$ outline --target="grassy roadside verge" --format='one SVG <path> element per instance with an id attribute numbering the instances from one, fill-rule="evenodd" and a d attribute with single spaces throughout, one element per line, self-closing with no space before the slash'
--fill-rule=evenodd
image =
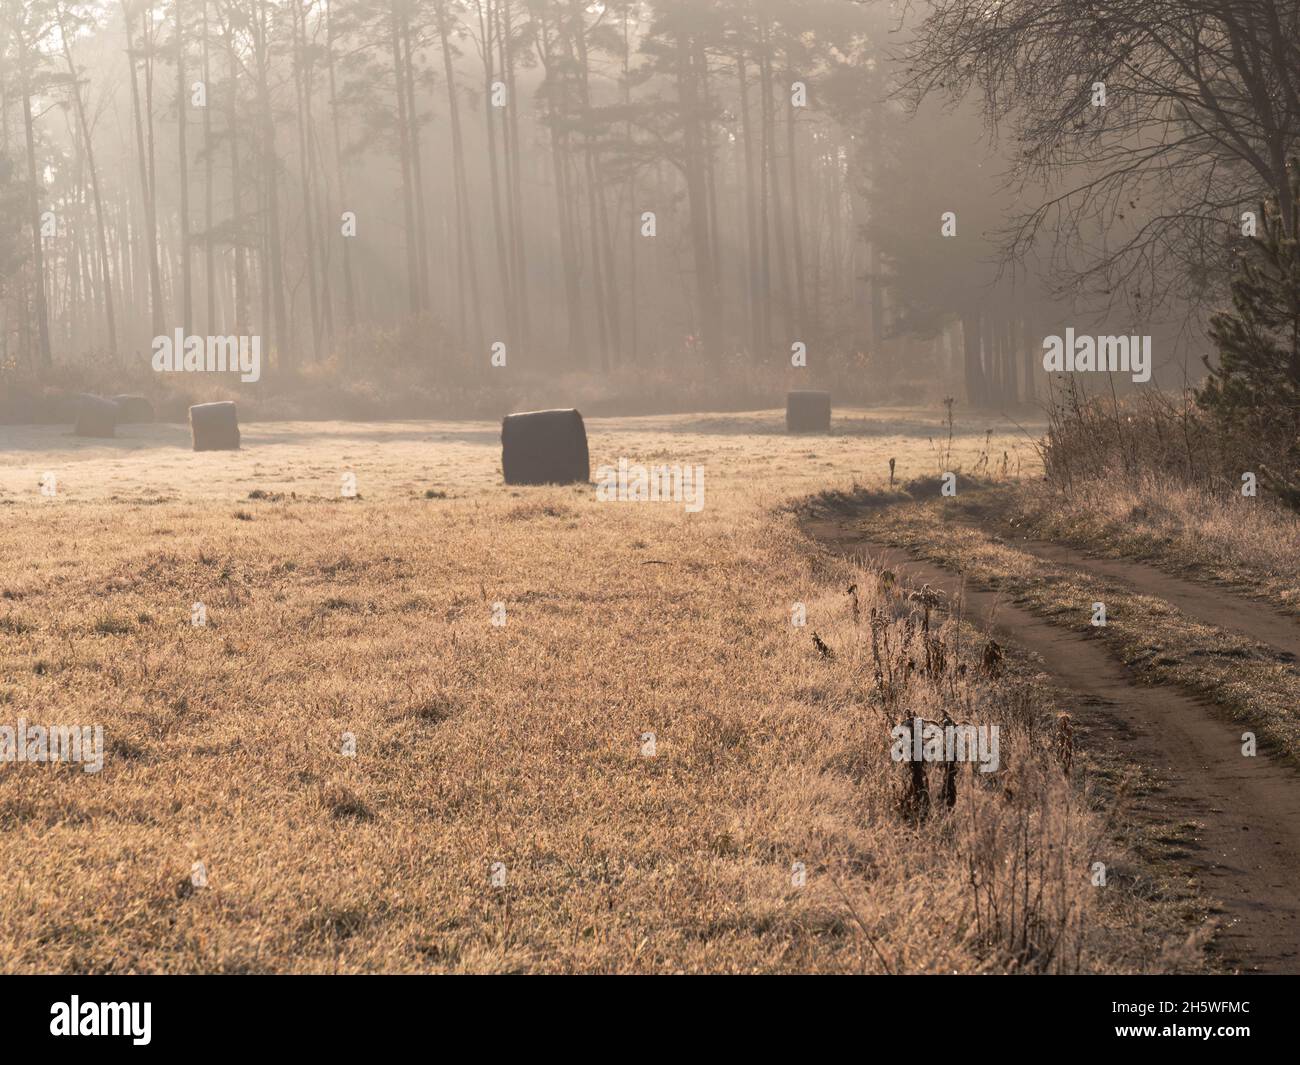
<path id="1" fill-rule="evenodd" d="M 1176 575 L 1220 585 L 1294 615 L 1300 611 L 1300 517 L 1258 499 L 1238 496 L 1227 497 L 1149 477 L 1125 481 L 1118 478 L 1079 482 L 1067 493 L 1038 482 L 998 491 L 1000 507 L 1025 531 L 1040 538 L 1087 549 L 1102 556 L 1147 561 Z"/>
<path id="2" fill-rule="evenodd" d="M 1256 732 L 1262 744 L 1294 764 L 1300 764 L 1300 675 L 1270 650 L 1249 639 L 1198 622 L 1161 600 L 1132 592 L 1118 582 L 1048 562 L 1004 542 L 976 524 L 993 499 L 1008 497 L 976 489 L 956 498 L 919 500 L 900 493 L 896 505 L 866 510 L 860 519 L 864 535 L 881 542 L 908 548 L 921 557 L 960 570 L 985 586 L 996 588 L 1050 622 L 1105 641 L 1142 683 L 1175 684 L 1210 701 L 1235 722 Z M 1095 627 L 1090 624 L 1093 602 L 1106 603 L 1107 626 Z"/>

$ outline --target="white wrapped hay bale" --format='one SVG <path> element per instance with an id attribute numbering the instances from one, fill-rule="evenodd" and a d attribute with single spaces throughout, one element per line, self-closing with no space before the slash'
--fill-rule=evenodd
<path id="1" fill-rule="evenodd" d="M 588 443 L 582 416 L 576 409 L 557 409 L 510 414 L 502 422 L 502 465 L 505 483 L 526 485 L 579 483 L 588 481 L 590 474 Z"/>
<path id="2" fill-rule="evenodd" d="M 130 424 L 151 423 L 155 421 L 155 413 L 151 403 L 145 396 L 126 394 L 114 396 L 113 401 L 118 405 L 118 424 Z"/>
<path id="3" fill-rule="evenodd" d="M 111 400 L 97 396 L 84 394 L 78 397 L 74 429 L 75 435 L 86 437 L 114 437 L 119 415 L 117 404 Z"/>
<path id="4" fill-rule="evenodd" d="M 829 391 L 798 390 L 787 393 L 786 423 L 788 432 L 826 432 L 830 430 L 831 416 L 831 400 Z"/>
<path id="5" fill-rule="evenodd" d="M 235 450 L 240 448 L 240 434 L 235 403 L 228 401 L 195 405 L 189 408 L 189 413 L 193 442 L 194 451 L 217 450 Z"/>

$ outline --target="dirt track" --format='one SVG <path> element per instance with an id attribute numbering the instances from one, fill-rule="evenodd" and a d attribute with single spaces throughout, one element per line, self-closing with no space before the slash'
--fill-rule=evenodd
<path id="1" fill-rule="evenodd" d="M 1141 812 L 1169 823 L 1196 822 L 1195 847 L 1187 861 L 1206 892 L 1223 904 L 1222 928 L 1215 947 L 1222 962 L 1243 972 L 1300 973 L 1300 775 L 1261 752 L 1253 759 L 1241 756 L 1241 728 L 1225 722 L 1200 702 L 1171 688 L 1137 686 L 1101 642 L 1055 626 L 1005 600 L 999 593 L 965 588 L 965 614 L 1002 641 L 1036 654 L 1053 681 L 1081 695 L 1079 717 L 1103 743 L 1112 743 L 1126 757 L 1158 771 L 1167 785 Z M 1127 581 L 1146 594 L 1158 595 L 1204 622 L 1238 630 L 1294 654 L 1296 625 L 1259 607 L 1133 563 L 1109 563 L 1106 569 L 1077 552 L 1039 544 L 1062 561 Z M 806 522 L 807 533 L 834 549 L 893 569 L 901 578 L 943 589 L 952 598 L 961 592 L 959 576 L 936 565 L 914 559 L 906 551 L 866 541 L 847 519 L 820 520 Z"/>
<path id="2" fill-rule="evenodd" d="M 1141 594 L 1162 599 L 1200 622 L 1227 630 L 1235 630 L 1300 662 L 1300 619 L 1284 615 L 1265 604 L 1248 599 L 1211 585 L 1200 584 L 1173 576 L 1154 566 L 1122 559 L 1096 558 L 1072 547 L 1030 539 L 1014 538 L 1015 548 L 1049 561 L 1071 566 L 1122 582 Z"/>

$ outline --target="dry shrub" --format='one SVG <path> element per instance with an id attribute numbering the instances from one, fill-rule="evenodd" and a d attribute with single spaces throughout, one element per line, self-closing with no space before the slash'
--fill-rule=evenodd
<path id="1" fill-rule="evenodd" d="M 1218 496 L 1240 494 L 1243 472 L 1254 472 L 1263 485 L 1274 485 L 1274 473 L 1292 470 L 1295 441 L 1265 434 L 1229 434 L 1197 401 L 1192 392 L 1169 393 L 1151 389 L 1127 397 L 1087 395 L 1074 380 L 1054 396 L 1048 411 L 1048 426 L 1040 451 L 1047 480 L 1067 493 L 1091 481 L 1120 481 L 1153 480 Z M 1285 499 L 1284 492 L 1273 493 L 1275 501 Z"/>
<path id="2" fill-rule="evenodd" d="M 1127 399 L 1088 397 L 1072 387 L 1056 398 L 1041 451 L 1046 478 L 1042 489 L 1029 489 L 1023 498 L 1041 533 L 1067 539 L 1109 543 L 1122 550 L 1143 550 L 1166 554 L 1174 561 L 1247 582 L 1289 601 L 1300 597 L 1300 518 L 1280 503 L 1263 470 L 1284 460 L 1261 444 L 1256 454 L 1246 454 L 1240 445 L 1221 435 L 1188 393 L 1174 396 L 1149 391 Z M 1258 496 L 1242 496 L 1243 473 L 1257 473 Z"/>
<path id="3" fill-rule="evenodd" d="M 1097 856 L 1113 850 L 1106 821 L 1092 808 L 1083 785 L 1072 784 L 1062 766 L 1074 760 L 1072 736 L 1063 742 L 1059 717 L 1037 687 L 1005 676 L 999 647 L 996 669 L 980 668 L 990 657 L 990 643 L 938 612 L 939 598 L 931 588 L 910 590 L 874 571 L 856 571 L 841 607 L 839 625 L 827 628 L 826 641 L 837 653 L 821 667 L 837 679 L 826 700 L 843 708 L 844 725 L 819 786 L 836 793 L 835 774 L 843 772 L 853 780 L 852 801 L 865 811 L 869 827 L 859 837 L 834 836 L 811 817 L 806 831 L 781 841 L 780 853 L 804 856 L 809 868 L 823 869 L 852 919 L 847 930 L 864 941 L 864 970 L 885 972 L 958 971 L 1074 972 L 1122 969 L 1139 964 L 1115 941 L 1088 873 Z M 957 723 L 999 727 L 1001 770 L 983 774 L 975 763 L 890 761 L 889 728 L 916 717 L 935 724 Z M 935 934 L 941 924 L 950 938 Z"/>
<path id="4" fill-rule="evenodd" d="M 1088 481 L 1156 477 L 1183 484 L 1219 490 L 1236 490 L 1240 485 L 1243 457 L 1225 452 L 1224 443 L 1190 393 L 1170 394 L 1148 389 L 1126 398 L 1089 396 L 1073 380 L 1054 397 L 1048 409 L 1048 427 L 1040 451 L 1047 480 L 1060 490 L 1071 491 Z"/>

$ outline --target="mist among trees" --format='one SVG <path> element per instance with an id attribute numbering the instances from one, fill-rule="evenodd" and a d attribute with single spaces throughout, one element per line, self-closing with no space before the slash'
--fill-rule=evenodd
<path id="1" fill-rule="evenodd" d="M 877 395 L 956 394 L 972 404 L 1015 406 L 1042 393 L 1041 338 L 1066 320 L 1158 335 L 1158 374 L 1172 384 L 1198 369 L 1208 311 L 1225 300 L 1244 213 L 1270 194 L 1289 211 L 1287 164 L 1300 131 L 1300 26 L 1297 3 L 890 4 L 833 0 L 659 0 L 637 4 L 546 0 L 173 0 L 169 3 L 0 0 L 0 368 L 11 379 L 42 379 L 61 367 L 143 373 L 156 335 L 260 335 L 268 380 L 284 382 L 302 373 L 403 366 L 470 389 L 489 383 L 493 354 L 520 373 L 644 373 L 687 367 L 723 379 L 788 370 L 795 345 L 807 349 L 809 371 Z"/>

